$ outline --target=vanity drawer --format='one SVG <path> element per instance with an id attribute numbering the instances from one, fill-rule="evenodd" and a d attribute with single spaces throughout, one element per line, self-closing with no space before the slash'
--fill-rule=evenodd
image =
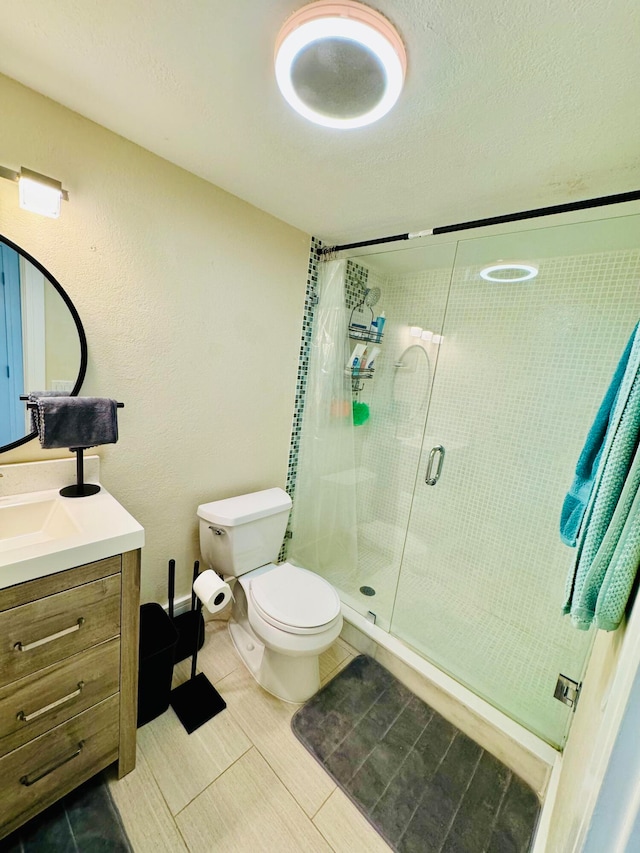
<path id="1" fill-rule="evenodd" d="M 91 646 L 118 635 L 120 631 L 120 599 L 121 575 L 116 574 L 0 613 L 0 687 L 8 684 L 77 653 Z"/>
<path id="2" fill-rule="evenodd" d="M 118 758 L 119 704 L 118 697 L 114 696 L 74 717 L 56 728 L 17 749 L 0 759 L 0 837 L 2 837 Z"/>
<path id="3" fill-rule="evenodd" d="M 120 639 L 115 638 L 71 657 L 0 689 L 0 756 L 4 755 L 119 691 Z"/>
<path id="4" fill-rule="evenodd" d="M 121 571 L 122 555 L 117 555 L 39 578 L 0 589 L 0 611 L 3 611 L 91 582 L 100 578 L 116 574 Z"/>

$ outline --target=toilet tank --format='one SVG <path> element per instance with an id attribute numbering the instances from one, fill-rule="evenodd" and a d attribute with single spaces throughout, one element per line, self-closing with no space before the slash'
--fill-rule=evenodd
<path id="1" fill-rule="evenodd" d="M 198 507 L 201 555 L 208 566 L 225 575 L 237 577 L 276 560 L 282 544 L 292 503 L 288 494 L 279 487 L 203 504 Z"/>

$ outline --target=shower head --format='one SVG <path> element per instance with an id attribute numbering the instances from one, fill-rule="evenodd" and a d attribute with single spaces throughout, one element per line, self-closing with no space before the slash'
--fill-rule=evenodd
<path id="1" fill-rule="evenodd" d="M 368 307 L 372 307 L 377 304 L 380 298 L 381 294 L 381 289 L 378 287 L 371 288 L 366 288 L 363 303 Z"/>

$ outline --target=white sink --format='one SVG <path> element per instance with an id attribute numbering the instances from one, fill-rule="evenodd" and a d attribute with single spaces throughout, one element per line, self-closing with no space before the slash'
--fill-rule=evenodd
<path id="1" fill-rule="evenodd" d="M 61 502 L 51 498 L 5 504 L 0 504 L 0 553 L 71 536 L 80 532 Z"/>
<path id="2" fill-rule="evenodd" d="M 103 487 L 98 494 L 82 498 L 63 498 L 56 489 L 17 495 L 0 498 L 0 588 L 43 576 L 141 547 L 144 543 L 144 530 L 132 516 Z"/>

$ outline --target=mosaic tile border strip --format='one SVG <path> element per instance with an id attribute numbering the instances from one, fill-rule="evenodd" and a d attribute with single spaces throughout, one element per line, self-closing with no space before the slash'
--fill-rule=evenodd
<path id="1" fill-rule="evenodd" d="M 310 349 L 315 309 L 317 302 L 318 280 L 318 266 L 320 262 L 320 251 L 323 245 L 319 238 L 311 237 L 301 335 L 291 437 L 285 490 L 293 499 L 295 491 L 298 464 L 302 421 L 306 396 Z M 290 529 L 288 525 L 287 534 L 280 552 L 278 559 L 280 563 L 285 559 Z"/>

